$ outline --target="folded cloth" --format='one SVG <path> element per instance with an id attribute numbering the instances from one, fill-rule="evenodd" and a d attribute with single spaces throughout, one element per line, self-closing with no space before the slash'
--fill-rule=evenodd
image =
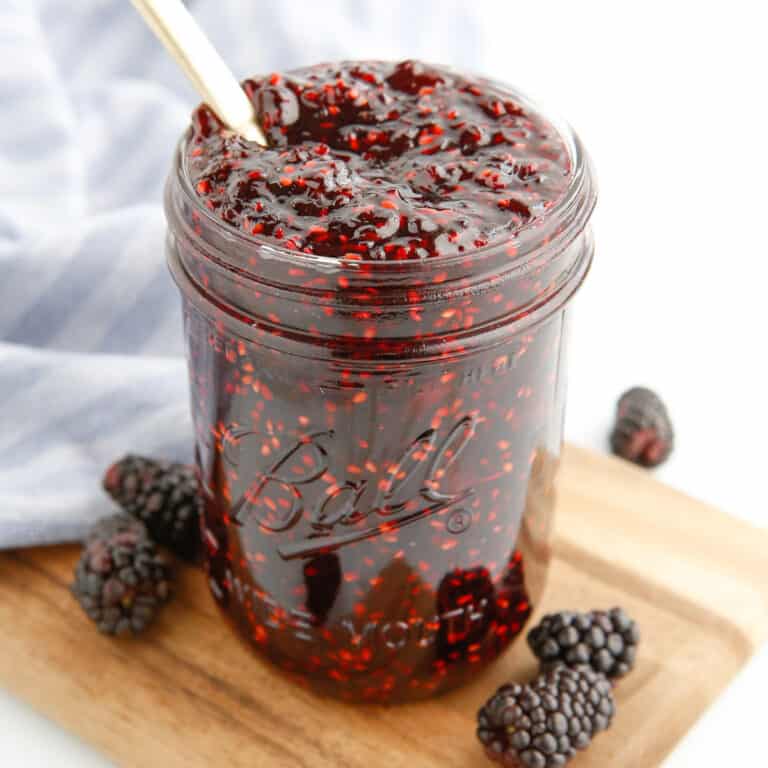
<path id="1" fill-rule="evenodd" d="M 0 50 L 4 67 L 0 81 L 0 482 L 0 548 L 58 542 L 79 538 L 89 523 L 112 508 L 99 484 L 106 465 L 128 451 L 188 460 L 191 456 L 191 432 L 178 296 L 164 263 L 162 189 L 173 147 L 187 123 L 196 95 L 125 0 L 5 0 L 0 9 Z M 188 4 L 239 76 L 347 57 L 398 58 L 410 56 L 448 62 L 459 68 L 475 68 L 481 47 L 470 4 L 458 0 L 419 4 L 404 0 L 325 0 L 321 3 L 243 3 L 236 0 L 202 0 Z"/>

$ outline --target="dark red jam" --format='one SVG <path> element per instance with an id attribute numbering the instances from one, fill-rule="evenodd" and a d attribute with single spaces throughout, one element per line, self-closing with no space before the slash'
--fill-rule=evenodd
<path id="1" fill-rule="evenodd" d="M 576 137 L 559 135 L 521 96 L 498 86 L 410 62 L 397 65 L 365 62 L 327 65 L 247 83 L 273 147 L 264 150 L 224 131 L 207 109 L 200 109 L 179 151 L 168 186 L 169 262 L 182 292 L 198 459 L 205 497 L 204 534 L 210 590 L 242 635 L 300 683 L 346 699 L 385 702 L 424 697 L 457 685 L 477 674 L 519 635 L 541 595 L 550 554 L 550 533 L 563 414 L 565 305 L 589 269 L 593 246 L 587 223 L 595 200 L 589 169 Z"/>
<path id="2" fill-rule="evenodd" d="M 468 79 L 440 69 L 408 61 L 396 65 L 369 62 L 332 64 L 245 82 L 270 141 L 270 149 L 260 148 L 224 130 L 208 108 L 200 108 L 194 117 L 188 164 L 191 179 L 203 203 L 230 225 L 293 250 L 338 258 L 389 260 L 417 259 L 466 253 L 505 238 L 538 218 L 562 196 L 569 179 L 569 158 L 562 140 L 545 119 L 486 82 Z"/>

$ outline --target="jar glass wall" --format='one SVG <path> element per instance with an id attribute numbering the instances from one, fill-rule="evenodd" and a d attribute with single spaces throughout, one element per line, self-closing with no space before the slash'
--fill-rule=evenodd
<path id="1" fill-rule="evenodd" d="M 182 293 L 198 460 L 205 500 L 204 533 L 209 581 L 215 599 L 244 636 L 294 678 L 339 697 L 380 702 L 419 698 L 456 686 L 499 655 L 519 635 L 542 594 L 550 553 L 555 476 L 560 453 L 565 390 L 566 305 L 589 269 L 593 248 L 588 222 L 595 200 L 594 182 L 581 146 L 568 128 L 559 129 L 571 158 L 571 183 L 564 197 L 534 226 L 471 253 L 416 262 L 348 261 L 291 252 L 232 229 L 201 205 L 187 179 L 183 141 L 167 186 L 168 261 Z"/>

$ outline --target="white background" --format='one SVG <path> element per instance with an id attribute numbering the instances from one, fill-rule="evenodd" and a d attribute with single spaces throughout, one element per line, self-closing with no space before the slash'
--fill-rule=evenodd
<path id="1" fill-rule="evenodd" d="M 483 55 L 485 73 L 514 83 L 572 122 L 592 154 L 600 182 L 600 201 L 594 221 L 598 250 L 594 269 L 576 303 L 571 353 L 568 439 L 603 451 L 616 395 L 633 383 L 653 386 L 666 398 L 678 429 L 674 458 L 658 473 L 660 479 L 764 527 L 768 522 L 764 482 L 768 394 L 766 326 L 768 191 L 767 28 L 761 2 L 534 2 L 475 3 L 496 31 Z M 763 686 L 768 680 L 768 653 L 763 652 L 667 763 L 667 768 L 755 764 L 763 744 Z M 0 764 L 8 766 L 105 766 L 105 760 L 0 691 Z M 311 17 L 311 34 L 332 33 L 318 3 L 293 3 Z M 397 49 L 373 50 L 361 43 L 358 56 L 397 55 Z"/>

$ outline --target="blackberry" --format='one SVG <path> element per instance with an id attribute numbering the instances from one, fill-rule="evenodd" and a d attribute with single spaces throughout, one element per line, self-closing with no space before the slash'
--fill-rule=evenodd
<path id="1" fill-rule="evenodd" d="M 618 401 L 616 419 L 610 438 L 611 449 L 614 454 L 644 467 L 656 467 L 667 459 L 674 447 L 674 431 L 665 405 L 655 393 L 643 387 L 635 387 L 625 392 Z"/>
<path id="2" fill-rule="evenodd" d="M 540 676 L 530 685 L 509 684 L 501 687 L 478 712 L 477 735 L 489 758 L 499 762 L 506 768 L 552 768 L 566 765 L 577 751 L 587 749 L 596 733 L 609 728 L 615 711 L 615 706 L 610 683 L 605 676 L 587 667 L 574 668 L 558 665 Z"/>
<path id="3" fill-rule="evenodd" d="M 157 610 L 169 597 L 171 576 L 167 562 L 157 553 L 155 545 L 149 538 L 146 528 L 141 522 L 126 514 L 118 514 L 97 523 L 86 538 L 83 551 L 75 570 L 75 578 L 70 590 L 85 612 L 95 623 L 101 632 L 111 635 L 125 634 L 130 631 L 137 634 L 144 630 L 153 619 Z"/>
<path id="4" fill-rule="evenodd" d="M 199 562 L 202 549 L 200 530 L 200 521 L 202 502 L 193 468 L 189 465 L 156 460 L 134 455 L 128 455 L 111 466 L 104 475 L 103 487 L 128 512 L 145 523 L 153 540 L 167 547 L 180 557 L 190 562 Z"/>
<path id="5" fill-rule="evenodd" d="M 637 624 L 620 608 L 614 608 L 609 611 L 593 611 L 586 614 L 566 611 L 545 616 L 539 624 L 530 631 L 527 638 L 530 648 L 544 666 L 561 663 L 571 666 L 586 665 L 610 678 L 622 677 L 632 669 L 640 636 Z"/>
<path id="6" fill-rule="evenodd" d="M 128 454 L 110 466 L 105 473 L 102 482 L 104 490 L 119 504 L 124 507 L 134 503 L 145 487 L 164 471 L 168 463 L 133 454 Z"/>

